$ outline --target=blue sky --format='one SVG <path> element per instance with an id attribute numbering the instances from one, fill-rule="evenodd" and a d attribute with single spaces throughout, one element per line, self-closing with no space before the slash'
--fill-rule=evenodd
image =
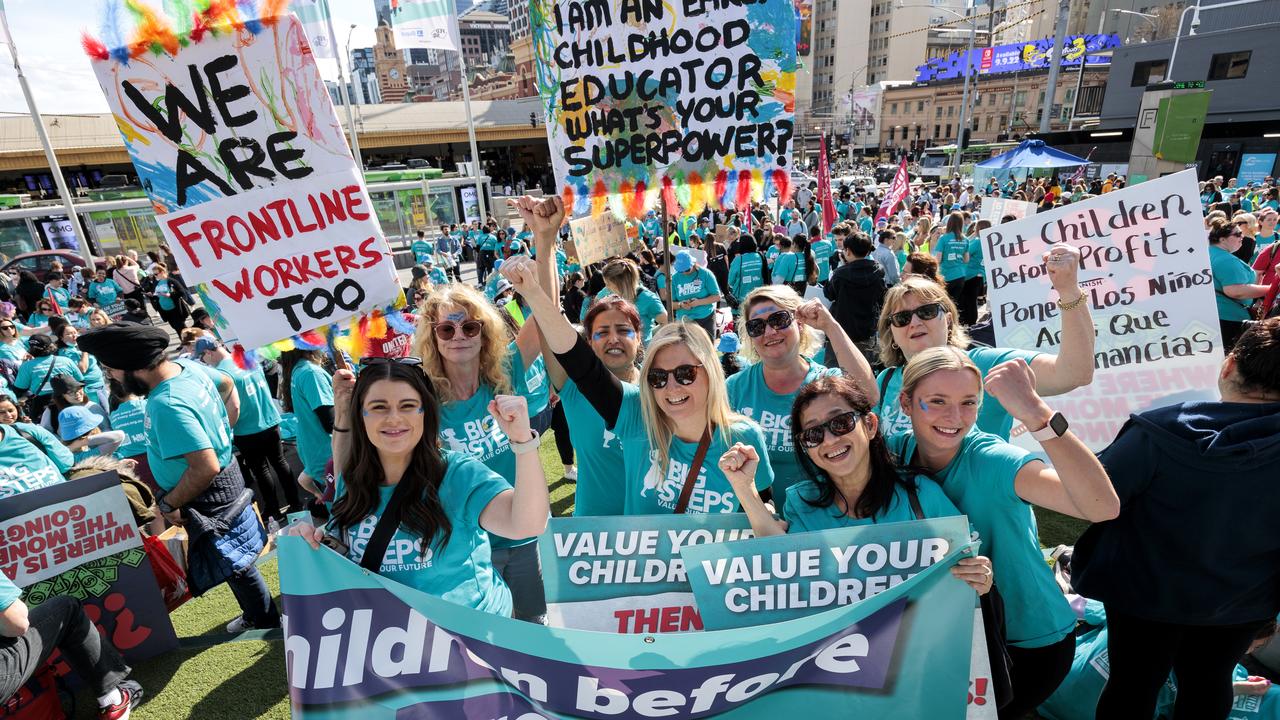
<path id="1" fill-rule="evenodd" d="M 86 29 L 95 34 L 102 15 L 103 0 L 2 0 L 16 45 L 21 63 L 42 113 L 94 113 L 107 111 L 106 102 L 80 45 L 81 32 Z M 359 26 L 352 37 L 352 47 L 372 46 L 374 38 L 373 25 L 375 21 L 372 0 L 330 0 L 338 43 L 345 44 L 346 30 L 352 24 Z M 26 107 L 8 52 L 0 48 L 0 113 L 27 113 Z M 336 79 L 336 63 L 324 59 L 321 64 L 326 77 Z M 159 7 L 159 0 L 143 0 Z"/>

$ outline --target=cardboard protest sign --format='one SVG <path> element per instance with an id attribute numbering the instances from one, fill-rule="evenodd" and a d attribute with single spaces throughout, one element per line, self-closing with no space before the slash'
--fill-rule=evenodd
<path id="1" fill-rule="evenodd" d="M 1068 242 L 1081 250 L 1080 279 L 1096 329 L 1094 382 L 1066 395 L 1046 398 L 1048 404 L 1068 417 L 1073 432 L 1096 452 L 1110 444 L 1130 414 L 1174 402 L 1217 399 L 1217 374 L 1223 356 L 1207 242 L 1195 173 L 1189 170 L 994 227 L 982 234 L 989 303 L 998 346 L 1058 353 L 1062 320 L 1041 255 L 1055 242 Z M 1038 448 L 1017 423 L 1011 433 L 1016 443 Z"/>
<path id="2" fill-rule="evenodd" d="M 1037 214 L 1035 203 L 1005 198 L 982 197 L 981 202 L 981 210 L 980 219 L 988 220 L 993 224 L 999 224 L 1002 218 L 1008 215 L 1020 219 Z"/>
<path id="3" fill-rule="evenodd" d="M 400 294 L 393 260 L 314 59 L 301 23 L 293 16 L 246 20 L 231 4 L 215 3 L 198 16 L 196 27 L 180 37 L 170 33 L 138 53 L 137 37 L 121 49 L 101 47 L 93 56 L 93 66 L 142 183 L 157 212 L 157 220 L 187 283 L 196 287 L 222 338 L 256 347 L 394 303 Z M 149 30 L 169 28 L 164 17 L 151 13 Z"/>
<path id="4" fill-rule="evenodd" d="M 24 602 L 32 608 L 55 596 L 67 595 L 80 599 L 88 616 L 127 659 L 134 662 L 177 648 L 177 640 L 165 605 L 117 475 L 111 472 L 26 492 L 0 500 L 0 570 L 24 591 Z M 60 672 L 70 671 L 63 663 Z"/>
<path id="5" fill-rule="evenodd" d="M 753 537 L 746 515 L 734 514 L 552 518 L 539 544 L 548 609 L 548 623 L 554 627 L 622 633 L 688 632 L 702 629 L 680 553 L 685 547 Z"/>
<path id="6" fill-rule="evenodd" d="M 598 633 L 545 627 L 471 610 L 367 572 L 327 548 L 312 551 L 300 537 L 282 537 L 279 544 L 288 682 L 294 718 L 365 719 L 373 716 L 492 720 L 496 718 L 588 718 L 711 717 L 739 720 L 770 720 L 802 708 L 810 717 L 892 717 L 958 720 L 965 717 L 973 610 L 973 591 L 949 576 L 949 568 L 961 557 L 957 551 L 906 581 L 862 603 L 787 622 L 740 631 L 603 636 Z"/>
<path id="7" fill-rule="evenodd" d="M 667 212 L 698 213 L 702 207 L 738 207 L 762 198 L 766 188 L 785 189 L 790 187 L 789 162 L 792 144 L 796 62 L 796 26 L 793 7 L 787 2 L 747 3 L 664 3 L 651 0 L 533 0 L 530 7 L 539 88 L 544 102 L 552 163 L 559 191 L 575 215 L 600 214 L 608 206 L 615 215 L 637 218 L 655 204 L 659 191 L 667 187 Z"/>
<path id="8" fill-rule="evenodd" d="M 631 242 L 626 235 L 624 223 L 611 215 L 606 214 L 598 216 L 581 218 L 570 222 L 570 231 L 576 254 L 583 267 L 611 257 L 622 256 L 631 251 Z"/>

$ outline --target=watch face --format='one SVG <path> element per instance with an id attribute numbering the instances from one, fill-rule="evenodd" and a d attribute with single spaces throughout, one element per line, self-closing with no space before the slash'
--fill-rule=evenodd
<path id="1" fill-rule="evenodd" d="M 392 69 L 389 74 L 391 79 L 395 80 L 400 77 L 400 72 L 396 69 Z"/>
<path id="2" fill-rule="evenodd" d="M 1051 418 L 1049 422 L 1049 427 L 1060 437 L 1066 433 L 1069 428 L 1069 424 L 1065 417 L 1060 413 L 1055 413 Z"/>

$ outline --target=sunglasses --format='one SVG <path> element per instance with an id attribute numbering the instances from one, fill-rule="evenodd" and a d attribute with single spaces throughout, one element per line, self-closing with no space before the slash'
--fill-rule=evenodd
<path id="1" fill-rule="evenodd" d="M 698 365 L 684 364 L 668 370 L 653 368 L 648 372 L 647 381 L 650 387 L 654 389 L 661 389 L 667 386 L 669 376 L 673 376 L 677 383 L 683 386 L 691 385 L 696 380 L 698 371 L 702 366 Z"/>
<path id="2" fill-rule="evenodd" d="M 920 306 L 912 310 L 905 310 L 894 313 L 889 316 L 890 321 L 894 327 L 903 328 L 908 326 L 911 322 L 913 316 L 918 317 L 923 321 L 929 321 L 934 319 L 944 312 L 944 306 L 940 303 L 933 303 Z"/>
<path id="3" fill-rule="evenodd" d="M 780 331 L 790 326 L 794 320 L 794 314 L 788 310 L 779 310 L 763 318 L 754 318 L 746 321 L 745 326 L 748 335 L 753 338 L 762 336 L 766 330 L 766 325 Z"/>
<path id="4" fill-rule="evenodd" d="M 810 449 L 818 447 L 824 440 L 825 433 L 829 432 L 834 438 L 850 434 L 856 427 L 863 414 L 855 411 L 850 411 L 835 416 L 820 424 L 795 433 L 796 440 L 803 448 Z"/>
<path id="5" fill-rule="evenodd" d="M 438 339 L 446 341 L 453 339 L 456 333 L 460 330 L 466 338 L 473 338 L 478 336 L 482 332 L 483 326 L 481 322 L 477 320 L 469 320 L 459 324 L 448 322 L 434 323 L 434 333 Z"/>
<path id="6" fill-rule="evenodd" d="M 421 358 L 413 356 L 399 357 L 377 357 L 370 356 L 366 357 L 362 357 L 359 362 L 361 368 L 383 365 L 389 365 L 396 364 L 417 367 L 419 367 L 423 364 Z"/>

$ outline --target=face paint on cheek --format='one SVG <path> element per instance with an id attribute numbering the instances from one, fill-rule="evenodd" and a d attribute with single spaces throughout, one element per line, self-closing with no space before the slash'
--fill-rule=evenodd
<path id="1" fill-rule="evenodd" d="M 929 408 L 926 402 L 921 399 L 918 404 L 921 410 L 925 412 L 929 412 Z"/>

